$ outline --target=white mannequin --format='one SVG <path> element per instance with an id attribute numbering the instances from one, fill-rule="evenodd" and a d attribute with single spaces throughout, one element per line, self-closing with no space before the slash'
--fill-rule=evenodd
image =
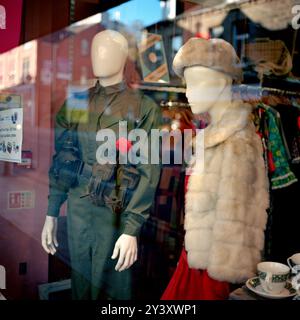
<path id="1" fill-rule="evenodd" d="M 211 118 L 211 124 L 218 122 L 227 108 L 225 106 L 230 104 L 232 100 L 232 78 L 224 73 L 202 66 L 193 66 L 184 69 L 184 76 L 186 83 L 186 96 L 193 112 L 193 113 L 198 114 L 208 112 Z"/>
<path id="2" fill-rule="evenodd" d="M 119 83 L 123 80 L 123 74 L 125 65 L 128 55 L 128 43 L 124 36 L 117 32 L 112 30 L 106 30 L 96 34 L 92 40 L 91 51 L 91 57 L 93 72 L 96 78 L 98 78 L 101 85 L 105 87 Z"/>
<path id="3" fill-rule="evenodd" d="M 185 231 L 184 248 L 187 252 L 188 267 L 207 271 L 208 276 L 214 280 L 231 283 L 241 283 L 255 274 L 256 266 L 261 259 L 261 251 L 264 245 L 264 232 L 267 219 L 267 209 L 269 205 L 268 183 L 266 174 L 261 141 L 255 131 L 255 127 L 250 118 L 252 106 L 235 97 L 232 91 L 232 86 L 234 79 L 241 80 L 242 73 L 226 67 L 231 74 L 224 73 L 220 71 L 226 61 L 225 56 L 219 62 L 211 65 L 220 67 L 217 72 L 213 67 L 194 66 L 186 67 L 183 73 L 187 86 L 186 95 L 194 114 L 208 112 L 211 118 L 208 126 L 203 130 L 195 134 L 203 134 L 203 163 L 200 174 L 196 170 L 199 161 L 190 164 L 190 175 L 185 196 L 185 218 L 184 227 Z M 175 64 L 175 70 L 182 74 L 181 65 L 200 62 L 187 50 L 188 54 L 182 50 L 183 54 Z M 204 61 L 216 62 L 213 57 L 205 57 Z M 220 47 L 216 46 L 214 50 L 221 50 L 224 43 L 220 42 Z M 196 41 L 188 45 L 188 49 L 197 45 Z M 228 52 L 228 59 L 231 63 L 232 52 Z M 199 40 L 199 53 L 202 44 Z"/>
<path id="4" fill-rule="evenodd" d="M 120 83 L 123 79 L 123 73 L 128 54 L 128 44 L 124 36 L 117 32 L 112 30 L 105 30 L 95 35 L 92 42 L 91 51 L 91 56 L 93 72 L 96 78 L 98 78 L 101 85 L 105 87 Z M 133 236 L 122 234 L 116 242 L 111 258 L 116 259 L 119 255 L 119 258 L 115 268 L 116 271 L 122 271 L 131 267 L 131 266 L 137 259 L 137 238 Z M 57 235 L 57 217 L 46 216 L 46 218 L 41 237 L 43 247 L 46 252 L 54 255 L 58 246 Z"/>

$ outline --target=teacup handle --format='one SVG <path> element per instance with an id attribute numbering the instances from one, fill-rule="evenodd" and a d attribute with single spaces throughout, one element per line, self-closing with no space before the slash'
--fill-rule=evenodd
<path id="1" fill-rule="evenodd" d="M 271 288 L 272 280 L 272 276 L 273 276 L 271 272 L 267 272 L 265 280 L 266 287 L 268 291 L 272 291 L 272 286 Z"/>
<path id="2" fill-rule="evenodd" d="M 290 256 L 287 260 L 287 263 L 291 270 L 292 269 L 293 271 L 293 265 L 292 267 L 291 260 L 292 260 Z"/>

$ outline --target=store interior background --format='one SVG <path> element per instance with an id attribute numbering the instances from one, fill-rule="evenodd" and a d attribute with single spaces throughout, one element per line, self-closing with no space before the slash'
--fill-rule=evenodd
<path id="1" fill-rule="evenodd" d="M 300 33 L 290 25 L 290 13 L 285 13 L 285 1 L 271 0 L 243 1 L 195 0 L 191 1 L 177 0 L 66 0 L 54 1 L 24 0 L 22 4 L 21 29 L 18 46 L 0 54 L 0 92 L 22 94 L 24 113 L 23 138 L 23 150 L 28 152 L 32 161 L 30 169 L 0 160 L 0 265 L 5 266 L 7 275 L 7 289 L 4 293 L 8 299 L 39 299 L 38 287 L 42 284 L 69 279 L 70 275 L 69 260 L 66 239 L 66 220 L 63 213 L 59 223 L 59 252 L 56 257 L 48 257 L 41 248 L 40 237 L 46 213 L 48 189 L 48 171 L 53 152 L 53 132 L 54 116 L 64 101 L 71 86 L 83 89 L 91 86 L 94 82 L 90 60 L 90 47 L 93 36 L 103 29 L 114 29 L 126 34 L 131 48 L 125 74 L 126 82 L 131 86 L 139 86 L 162 106 L 165 127 L 183 129 L 191 127 L 191 121 L 197 122 L 186 104 L 183 85 L 172 71 L 172 60 L 180 46 L 192 36 L 205 37 L 220 37 L 230 42 L 235 48 L 240 57 L 244 55 L 245 44 L 258 39 L 266 38 L 283 41 L 291 53 L 293 60 L 292 75 L 300 80 Z M 184 173 L 180 165 L 164 166 L 151 217 L 143 229 L 139 250 L 141 258 L 138 265 L 136 289 L 138 298 L 159 299 L 176 266 L 183 242 L 183 207 Z M 143 82 L 136 47 L 136 40 L 140 38 L 143 30 L 162 35 L 170 76 L 170 83 L 150 84 Z M 280 197 L 286 199 L 275 222 L 282 230 L 282 238 L 269 253 L 270 258 L 283 262 L 289 255 L 300 251 L 300 242 L 295 225 L 299 221 L 294 210 L 299 192 L 299 181 L 292 188 L 283 190 Z M 246 83 L 259 83 L 257 76 L 244 60 L 245 79 Z M 13 209 L 13 202 L 20 202 L 21 192 L 27 192 L 29 205 Z M 183 107 L 168 109 L 168 101 L 180 102 Z M 270 7 L 270 14 L 256 9 L 262 3 Z M 291 167 L 296 175 L 300 179 L 299 164 Z M 247 4 L 250 9 L 242 11 L 240 4 Z M 300 93 L 300 83 L 292 88 Z M 162 91 L 162 86 L 169 89 Z"/>

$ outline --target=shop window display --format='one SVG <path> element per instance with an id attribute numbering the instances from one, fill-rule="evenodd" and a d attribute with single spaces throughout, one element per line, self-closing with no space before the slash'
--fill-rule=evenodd
<path id="1" fill-rule="evenodd" d="M 28 18 L 21 26 L 21 37 L 1 49 L 0 62 L 0 176 L 1 183 L 0 210 L 0 264 L 5 272 L 5 287 L 1 278 L 0 293 L 8 300 L 30 299 L 67 300 L 141 300 L 145 299 L 168 300 L 204 300 L 293 298 L 296 294 L 296 281 L 289 285 L 297 275 L 297 255 L 300 251 L 298 211 L 300 142 L 299 111 L 300 100 L 299 37 L 297 30 L 297 2 L 292 0 L 216 1 L 131 0 L 101 5 L 87 8 L 72 0 L 70 6 L 61 4 L 68 21 L 53 32 L 45 32 L 27 42 L 26 29 Z M 196 140 L 203 135 L 203 171 L 197 171 Z M 288 257 L 295 257 L 288 265 L 290 282 L 279 275 Z M 279 279 L 284 283 L 279 294 L 271 284 Z M 256 266 L 262 262 L 274 262 L 262 265 L 268 270 L 259 271 Z M 194 153 L 190 160 L 183 158 L 191 149 Z M 1 8 L 7 6 L 6 17 L 11 9 L 5 0 Z M 2 13 L 0 32 L 5 32 Z M 155 141 L 155 132 L 161 135 Z M 84 14 L 86 19 L 77 21 Z"/>

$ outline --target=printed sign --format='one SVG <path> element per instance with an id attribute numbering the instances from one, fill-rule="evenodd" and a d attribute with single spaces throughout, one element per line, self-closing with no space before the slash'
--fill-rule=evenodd
<path id="1" fill-rule="evenodd" d="M 8 204 L 7 208 L 10 209 L 29 209 L 34 208 L 35 204 L 35 196 L 34 191 L 15 191 L 11 192 L 8 192 Z"/>
<path id="2" fill-rule="evenodd" d="M 32 167 L 32 152 L 28 150 L 22 151 L 21 163 L 18 163 L 14 165 L 18 168 L 22 168 L 31 169 Z"/>
<path id="3" fill-rule="evenodd" d="M 0 289 L 6 289 L 6 272 L 4 266 L 0 265 Z"/>
<path id="4" fill-rule="evenodd" d="M 139 55 L 144 81 L 149 82 L 170 82 L 166 57 L 163 43 L 162 36 L 157 34 L 148 33 L 144 37 L 139 46 Z"/>
<path id="5" fill-rule="evenodd" d="M 23 134 L 23 110 L 21 107 L 21 100 L 20 96 L 14 95 L 0 95 L 0 161 L 5 161 L 12 162 L 21 163 L 22 146 Z"/>

